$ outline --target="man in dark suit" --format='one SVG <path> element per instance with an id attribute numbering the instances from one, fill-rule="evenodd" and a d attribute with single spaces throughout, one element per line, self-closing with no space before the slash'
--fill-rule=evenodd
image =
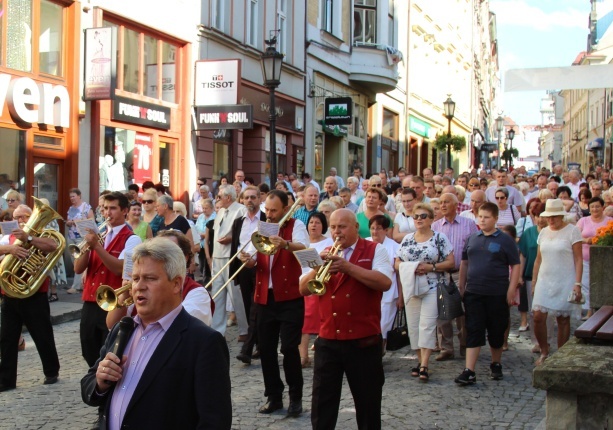
<path id="1" fill-rule="evenodd" d="M 104 406 L 104 413 L 99 424 L 99 429 L 141 428 L 146 429 L 189 428 L 230 429 L 232 420 L 229 368 L 229 353 L 224 337 L 188 314 L 181 306 L 181 290 L 186 273 L 186 261 L 180 248 L 170 240 L 155 238 L 136 247 L 133 252 L 132 294 L 137 312 L 134 318 L 135 327 L 121 359 L 111 352 L 118 333 L 118 325 L 111 331 L 100 353 L 100 357 L 81 381 L 83 401 L 92 406 Z"/>
<path id="2" fill-rule="evenodd" d="M 259 209 L 261 201 L 259 189 L 254 186 L 248 186 L 242 193 L 244 205 L 247 211 L 245 216 L 235 220 L 232 227 L 232 233 L 231 254 L 234 255 L 248 243 L 246 250 L 255 251 L 254 247 L 250 244 L 252 235 L 258 228 L 259 221 L 266 221 L 266 214 Z M 239 336 L 239 342 L 244 342 L 240 353 L 236 358 L 246 364 L 251 364 L 254 346 L 257 342 L 256 315 L 257 311 L 257 304 L 253 303 L 256 273 L 254 268 L 250 268 L 244 267 L 235 279 L 240 286 L 241 291 L 246 314 L 249 320 L 248 332 L 247 336 Z M 244 263 L 237 258 L 230 264 L 230 275 L 234 274 L 240 267 Z"/>

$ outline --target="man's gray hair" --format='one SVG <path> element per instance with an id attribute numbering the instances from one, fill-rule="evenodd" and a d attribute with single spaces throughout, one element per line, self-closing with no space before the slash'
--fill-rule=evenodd
<path id="1" fill-rule="evenodd" d="M 173 198 L 167 195 L 163 195 L 158 197 L 157 202 L 159 204 L 164 204 L 168 206 L 169 210 L 173 210 Z"/>
<path id="2" fill-rule="evenodd" d="M 173 280 L 178 276 L 184 280 L 186 275 L 186 259 L 180 247 L 173 242 L 167 239 L 160 237 L 156 237 L 136 246 L 133 250 L 132 259 L 134 263 L 138 262 L 144 258 L 150 258 L 158 262 L 163 263 L 165 272 L 169 280 Z"/>
<path id="3" fill-rule="evenodd" d="M 218 194 L 223 197 L 224 196 L 230 196 L 234 202 L 237 198 L 236 191 L 233 185 L 229 185 L 220 186 L 219 192 Z"/>

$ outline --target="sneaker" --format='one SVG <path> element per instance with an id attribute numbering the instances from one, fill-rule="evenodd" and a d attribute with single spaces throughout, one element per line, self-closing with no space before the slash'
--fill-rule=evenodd
<path id="1" fill-rule="evenodd" d="M 462 385 L 471 385 L 475 383 L 476 381 L 476 373 L 467 368 L 463 369 L 465 370 L 453 381 Z"/>
<path id="2" fill-rule="evenodd" d="M 495 380 L 499 380 L 503 379 L 502 366 L 500 363 L 495 362 L 490 365 L 490 379 Z"/>

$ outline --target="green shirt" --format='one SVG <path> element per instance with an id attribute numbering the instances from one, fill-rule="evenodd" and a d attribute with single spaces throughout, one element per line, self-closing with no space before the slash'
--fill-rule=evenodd
<path id="1" fill-rule="evenodd" d="M 357 218 L 359 226 L 359 236 L 364 239 L 370 237 L 371 237 L 369 226 L 369 220 L 366 216 L 364 212 L 357 213 Z M 391 218 L 388 214 L 383 214 L 390 222 L 390 228 L 393 228 L 393 222 Z"/>

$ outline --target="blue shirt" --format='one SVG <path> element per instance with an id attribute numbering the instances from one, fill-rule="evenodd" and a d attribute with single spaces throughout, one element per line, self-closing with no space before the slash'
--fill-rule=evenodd
<path id="1" fill-rule="evenodd" d="M 294 213 L 293 218 L 301 220 L 304 224 L 306 226 L 308 226 L 308 220 L 311 214 L 318 212 L 316 206 L 313 210 L 309 211 L 306 208 L 306 206 L 303 206 L 300 208 Z"/>

